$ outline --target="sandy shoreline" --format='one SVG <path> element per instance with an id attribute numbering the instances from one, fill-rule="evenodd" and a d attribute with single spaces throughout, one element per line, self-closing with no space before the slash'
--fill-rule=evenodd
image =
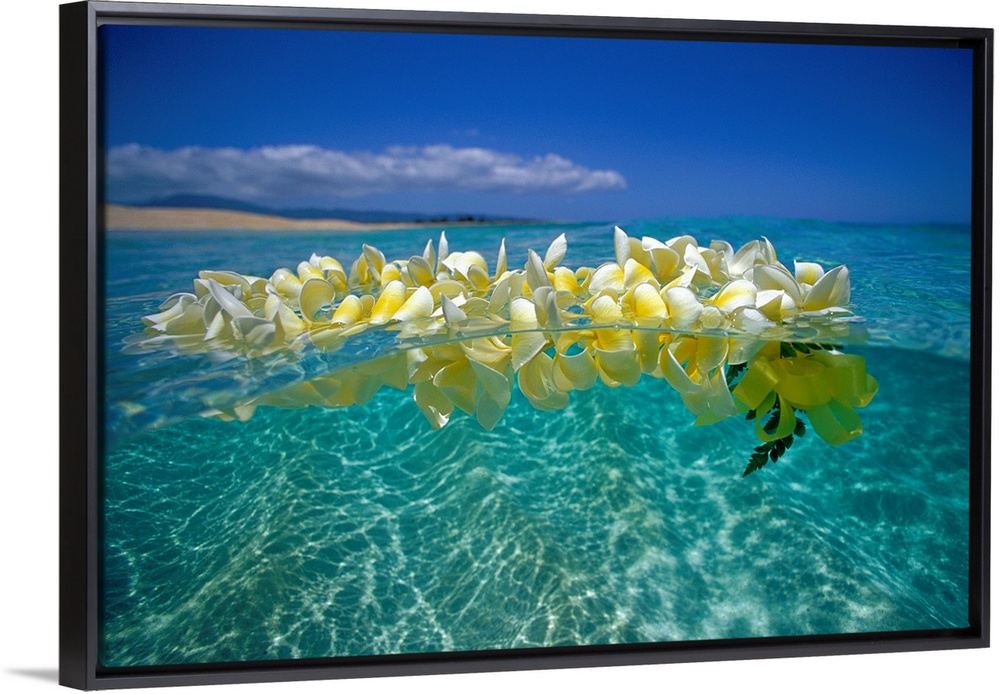
<path id="1" fill-rule="evenodd" d="M 278 216 L 219 209 L 135 207 L 114 204 L 105 205 L 105 228 L 110 231 L 130 229 L 137 230 L 211 230 L 232 229 L 255 230 L 309 230 L 354 231 L 401 229 L 430 226 L 448 226 L 439 224 L 401 223 L 364 223 L 338 219 L 310 220 L 292 219 Z"/>

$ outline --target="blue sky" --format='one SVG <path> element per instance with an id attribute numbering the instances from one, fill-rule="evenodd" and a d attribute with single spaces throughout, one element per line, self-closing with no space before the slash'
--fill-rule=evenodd
<path id="1" fill-rule="evenodd" d="M 968 222 L 970 214 L 971 158 L 971 51 L 956 49 L 725 43 L 179 27 L 105 26 L 102 30 L 107 199 L 132 203 L 179 193 L 222 195 L 276 207 L 312 205 L 432 213 L 466 213 L 603 222 L 670 215 L 763 215 L 843 221 Z"/>

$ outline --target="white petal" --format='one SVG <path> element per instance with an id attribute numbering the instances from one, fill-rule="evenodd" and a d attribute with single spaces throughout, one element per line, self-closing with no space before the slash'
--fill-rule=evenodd
<path id="1" fill-rule="evenodd" d="M 549 328 L 558 328 L 562 323 L 556 301 L 556 291 L 550 286 L 536 288 L 533 293 L 533 302 L 535 306 L 536 317 L 538 321 L 539 325 Z"/>
<path id="2" fill-rule="evenodd" d="M 505 239 L 502 239 L 499 249 L 495 275 L 494 276 L 494 281 L 498 280 L 507 269 L 507 256 L 505 246 Z"/>
<path id="3" fill-rule="evenodd" d="M 703 310 L 703 306 L 694 293 L 690 289 L 683 287 L 670 287 L 661 295 L 667 307 L 670 325 L 675 328 L 680 329 L 688 328 L 698 320 Z"/>
<path id="4" fill-rule="evenodd" d="M 449 255 L 448 248 L 448 244 L 445 233 L 443 230 L 439 240 L 437 257 L 438 259 L 436 270 L 439 273 L 445 270 L 445 267 L 443 263 L 444 259 Z"/>
<path id="5" fill-rule="evenodd" d="M 447 324 L 454 325 L 467 318 L 466 313 L 453 302 L 448 296 L 441 295 L 441 304 L 443 316 Z"/>
<path id="6" fill-rule="evenodd" d="M 534 290 L 542 286 L 551 286 L 548 277 L 543 261 L 533 250 L 528 250 L 528 260 L 525 267 L 526 276 L 526 280 L 530 289 Z"/>
<path id="7" fill-rule="evenodd" d="M 567 250 L 567 243 L 565 234 L 560 234 L 550 245 L 546 252 L 543 263 L 546 270 L 551 271 L 562 262 Z"/>
<path id="8" fill-rule="evenodd" d="M 783 266 L 765 265 L 758 265 L 753 268 L 753 284 L 760 290 L 774 290 L 779 289 L 785 291 L 797 304 L 801 299 L 801 292 L 799 284 Z"/>
<path id="9" fill-rule="evenodd" d="M 842 265 L 832 269 L 821 277 L 808 292 L 803 305 L 804 310 L 816 310 L 831 307 L 846 307 L 850 302 L 850 282 L 848 268 Z"/>
<path id="10" fill-rule="evenodd" d="M 742 279 L 729 282 L 712 298 L 712 303 L 720 309 L 723 313 L 728 314 L 740 307 L 749 306 L 755 306 L 757 292 L 756 288 L 751 282 Z"/>
<path id="11" fill-rule="evenodd" d="M 591 292 L 595 294 L 605 290 L 613 291 L 619 294 L 625 292 L 624 273 L 622 267 L 613 263 L 605 263 L 598 268 L 594 273 L 589 286 Z"/>
<path id="12" fill-rule="evenodd" d="M 209 291 L 222 308 L 233 317 L 252 316 L 251 312 L 246 306 L 224 287 L 213 279 L 206 280 Z"/>
<path id="13" fill-rule="evenodd" d="M 620 268 L 624 268 L 624 265 L 631 255 L 631 244 L 626 232 L 617 226 L 614 227 L 614 245 L 616 262 Z"/>

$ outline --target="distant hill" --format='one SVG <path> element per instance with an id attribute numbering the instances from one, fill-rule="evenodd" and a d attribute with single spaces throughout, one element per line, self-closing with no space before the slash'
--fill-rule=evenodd
<path id="1" fill-rule="evenodd" d="M 427 223 L 505 221 L 512 221 L 512 218 L 469 214 L 439 214 L 403 213 L 399 212 L 310 207 L 302 208 L 276 208 L 218 196 L 190 194 L 181 194 L 137 203 L 133 202 L 123 203 L 133 207 L 204 209 L 235 211 L 264 215 L 274 215 L 290 219 L 307 220 L 338 219 L 369 224 L 392 223 Z"/>

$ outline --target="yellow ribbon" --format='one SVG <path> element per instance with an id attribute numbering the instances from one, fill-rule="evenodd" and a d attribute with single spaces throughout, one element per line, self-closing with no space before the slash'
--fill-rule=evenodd
<path id="1" fill-rule="evenodd" d="M 753 361 L 737 385 L 733 388 L 733 396 L 744 403 L 751 409 L 757 409 L 766 396 L 772 393 L 775 385 L 778 381 L 778 377 L 769 360 L 761 358 Z"/>
<path id="2" fill-rule="evenodd" d="M 766 442 L 786 437 L 794 431 L 795 423 L 794 409 L 805 411 L 817 434 L 830 445 L 838 445 L 856 437 L 862 433 L 861 419 L 853 408 L 866 406 L 878 391 L 878 382 L 866 372 L 864 357 L 828 352 L 815 352 L 808 355 L 770 360 L 766 358 L 758 358 L 750 364 L 741 380 L 733 389 L 733 396 L 756 412 L 758 438 Z M 780 405 L 779 425 L 773 434 L 767 434 L 763 428 L 764 418 L 772 408 L 776 400 Z"/>

